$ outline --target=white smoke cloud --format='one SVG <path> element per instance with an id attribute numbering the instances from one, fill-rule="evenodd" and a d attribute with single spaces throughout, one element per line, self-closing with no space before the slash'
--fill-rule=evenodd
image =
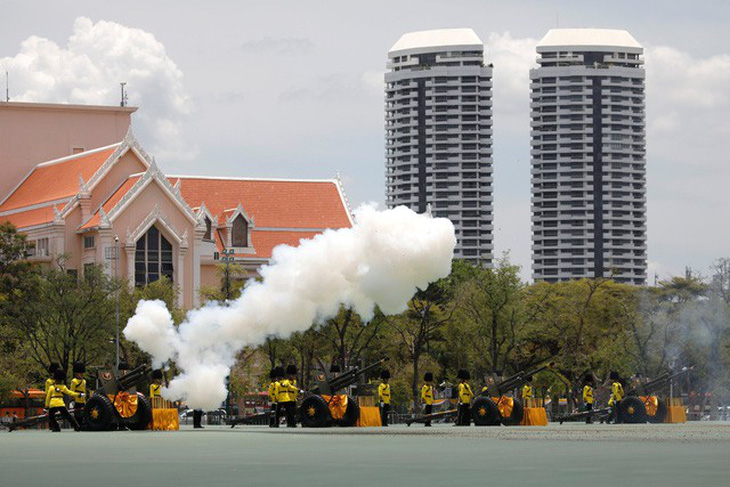
<path id="1" fill-rule="evenodd" d="M 186 159 L 195 155 L 195 150 L 186 145 L 183 121 L 190 113 L 190 103 L 183 84 L 183 73 L 168 56 L 164 46 L 151 34 L 142 30 L 107 21 L 94 22 L 84 17 L 78 17 L 75 22 L 66 46 L 60 46 L 51 40 L 33 35 L 22 42 L 18 53 L 13 56 L 0 58 L 0 67 L 8 70 L 10 77 L 10 95 L 12 101 L 118 105 L 120 101 L 120 82 L 127 82 L 129 105 L 142 107 L 135 115 L 135 131 L 154 155 L 166 158 Z"/>
<path id="2" fill-rule="evenodd" d="M 234 363 L 238 351 L 245 346 L 259 344 L 272 335 L 285 337 L 296 331 L 306 330 L 314 323 L 335 315 L 341 303 L 350 306 L 366 321 L 372 318 L 375 304 L 387 314 L 398 313 L 406 309 L 408 301 L 418 288 L 425 288 L 428 283 L 448 275 L 456 241 L 452 223 L 447 219 L 420 215 L 402 206 L 381 212 L 365 205 L 355 211 L 355 225 L 351 228 L 326 231 L 310 240 L 303 240 L 298 247 L 280 246 L 274 249 L 271 264 L 261 269 L 262 282 L 249 282 L 240 298 L 226 307 L 214 304 L 189 312 L 184 322 L 175 330 L 169 312 L 161 301 L 141 302 L 124 330 L 124 335 L 153 356 L 156 364 L 173 359 L 183 372 L 162 392 L 166 397 L 185 400 L 191 407 L 208 409 L 217 408 L 226 396 L 225 379 Z"/>

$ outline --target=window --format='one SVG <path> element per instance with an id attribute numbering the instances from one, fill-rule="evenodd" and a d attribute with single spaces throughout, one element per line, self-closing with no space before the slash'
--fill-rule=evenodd
<path id="1" fill-rule="evenodd" d="M 83 242 L 84 248 L 85 249 L 87 249 L 94 248 L 95 244 L 95 238 L 92 234 L 92 236 L 84 236 Z"/>
<path id="2" fill-rule="evenodd" d="M 172 261 L 173 257 L 172 245 L 159 231 L 155 226 L 152 226 L 145 235 L 140 238 L 137 242 L 135 256 L 135 286 L 144 286 L 157 280 L 162 276 L 166 277 L 173 283 L 173 265 Z"/>
<path id="3" fill-rule="evenodd" d="M 35 240 L 35 247 L 31 248 L 29 252 L 31 256 L 44 257 L 49 255 L 49 238 L 43 238 Z"/>
<path id="4" fill-rule="evenodd" d="M 203 239 L 207 240 L 211 240 L 212 238 L 212 223 L 210 219 L 206 216 L 204 220 L 205 222 L 205 229 L 206 227 L 205 233 L 203 237 Z"/>
<path id="5" fill-rule="evenodd" d="M 233 222 L 232 229 L 232 235 L 231 242 L 233 247 L 248 247 L 248 225 L 246 221 L 242 215 L 238 215 Z"/>

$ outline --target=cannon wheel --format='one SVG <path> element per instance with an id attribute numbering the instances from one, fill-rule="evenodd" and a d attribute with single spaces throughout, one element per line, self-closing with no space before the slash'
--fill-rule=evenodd
<path id="1" fill-rule="evenodd" d="M 506 418 L 501 418 L 502 425 L 508 426 L 519 425 L 523 418 L 524 414 L 524 410 L 523 406 L 521 402 L 518 398 L 513 398 L 513 406 L 512 411 L 510 416 Z"/>
<path id="2" fill-rule="evenodd" d="M 347 406 L 346 411 L 343 417 L 339 420 L 334 420 L 334 424 L 337 426 L 346 427 L 351 427 L 356 425 L 359 418 L 360 412 L 359 404 L 357 402 L 353 397 L 347 395 Z"/>
<path id="3" fill-rule="evenodd" d="M 332 422 L 332 419 L 327 402 L 320 395 L 308 395 L 302 402 L 300 408 L 300 419 L 303 427 L 315 427 L 313 428 L 330 426 Z"/>
<path id="4" fill-rule="evenodd" d="M 475 426 L 488 426 L 499 425 L 500 421 L 500 414 L 497 406 L 491 398 L 487 397 L 478 397 L 472 404 L 471 409 Z"/>
<path id="5" fill-rule="evenodd" d="M 643 402 L 640 398 L 633 396 L 629 396 L 621 401 L 621 410 L 622 422 L 631 424 L 646 423 L 647 419 L 646 408 Z"/>
<path id="6" fill-rule="evenodd" d="M 102 394 L 95 394 L 89 398 L 84 408 L 84 420 L 88 429 L 92 431 L 105 431 L 110 429 L 114 415 L 113 405 L 108 397 Z"/>
<path id="7" fill-rule="evenodd" d="M 152 420 L 152 412 L 150 404 L 147 398 L 142 393 L 137 393 L 138 399 L 137 411 L 128 421 L 127 425 L 130 430 L 146 430 Z"/>
<path id="8" fill-rule="evenodd" d="M 658 399 L 657 406 L 656 414 L 652 416 L 648 416 L 648 421 L 651 423 L 663 423 L 666 418 L 668 410 L 666 401 L 662 400 L 663 399 Z"/>

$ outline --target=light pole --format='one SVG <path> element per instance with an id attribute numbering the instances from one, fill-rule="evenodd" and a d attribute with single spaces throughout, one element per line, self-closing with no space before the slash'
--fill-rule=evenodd
<path id="1" fill-rule="evenodd" d="M 119 328 L 119 288 L 116 289 L 115 303 L 116 341 L 115 359 L 116 365 L 116 370 L 118 371 L 120 361 L 119 350 L 120 346 L 119 339 L 120 341 Z M 113 250 L 114 258 L 114 273 L 115 281 L 118 279 L 118 259 L 119 255 L 118 248 L 118 243 L 119 239 L 117 235 L 115 235 L 114 240 L 114 252 Z M 119 284 L 115 282 L 115 286 L 116 285 Z"/>
<path id="2" fill-rule="evenodd" d="M 224 290 L 223 288 L 225 302 L 229 301 L 231 292 L 230 287 L 230 266 L 234 261 L 234 255 L 235 251 L 232 249 L 223 249 L 221 252 L 222 255 L 221 260 L 225 265 L 224 272 Z"/>
<path id="3" fill-rule="evenodd" d="M 222 255 L 221 259 L 225 265 L 224 272 L 224 293 L 226 307 L 230 299 L 230 266 L 233 261 L 234 263 L 234 250 L 224 248 L 221 253 Z M 230 411 L 231 398 L 230 389 L 230 375 L 226 380 L 227 395 L 225 405 L 226 415 L 230 416 L 231 412 Z"/>

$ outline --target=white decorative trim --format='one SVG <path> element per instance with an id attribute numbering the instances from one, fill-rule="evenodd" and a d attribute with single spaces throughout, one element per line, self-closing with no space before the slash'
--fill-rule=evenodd
<path id="1" fill-rule="evenodd" d="M 53 208 L 54 214 L 54 218 L 53 222 L 57 224 L 60 223 L 60 224 L 64 223 L 64 219 L 62 218 L 61 213 L 57 206 L 54 203 Z"/>
<path id="2" fill-rule="evenodd" d="M 351 226 L 355 225 L 352 215 L 352 210 L 348 200 L 345 193 L 344 188 L 340 179 L 339 178 L 339 172 L 334 182 L 341 200 L 346 211 L 347 216 Z"/>
<path id="3" fill-rule="evenodd" d="M 102 229 L 107 229 L 111 228 L 111 223 L 108 216 L 106 212 L 104 211 L 103 206 L 100 206 L 99 209 L 100 219 L 99 228 Z"/>
<path id="4" fill-rule="evenodd" d="M 90 191 L 89 190 L 89 186 L 84 180 L 81 174 L 79 174 L 78 177 L 79 189 L 78 194 L 83 195 L 88 195 Z"/>
<path id="5" fill-rule="evenodd" d="M 217 180 L 226 181 L 260 181 L 283 182 L 319 183 L 330 183 L 334 181 L 331 179 L 309 179 L 263 178 L 239 177 L 229 177 L 207 176 L 181 175 L 171 174 L 166 176 L 169 178 L 190 179 Z"/>
<path id="6" fill-rule="evenodd" d="M 33 210 L 45 208 L 50 206 L 54 206 L 60 203 L 65 203 L 69 201 L 69 198 L 61 198 L 61 199 L 20 207 L 7 210 L 0 212 L 0 216 L 6 216 Z"/>
<path id="7" fill-rule="evenodd" d="M 140 224 L 132 233 L 127 232 L 125 245 L 130 246 L 136 245 L 137 240 L 143 236 L 156 222 L 159 222 L 167 234 L 172 237 L 179 246 L 182 246 L 183 238 L 170 222 L 165 217 L 158 204 L 156 204 L 153 210 Z"/>

